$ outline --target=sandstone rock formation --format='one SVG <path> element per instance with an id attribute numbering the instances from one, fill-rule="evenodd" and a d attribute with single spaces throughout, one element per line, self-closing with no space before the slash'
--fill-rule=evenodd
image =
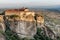
<path id="1" fill-rule="evenodd" d="M 55 34 L 50 30 L 52 29 L 50 29 L 44 25 L 44 17 L 43 16 L 39 14 L 35 14 L 35 12 L 32 12 L 25 10 L 26 11 L 22 10 L 9 10 L 5 12 L 5 16 L 8 21 L 10 29 L 14 32 L 16 32 L 18 36 L 22 38 L 27 37 L 31 38 L 32 37 L 36 34 L 37 28 L 41 28 L 44 35 L 46 35 L 51 38 L 54 39 Z M 18 15 L 20 17 L 13 16 L 13 18 L 10 18 L 11 15 Z M 35 18 L 36 16 L 36 20 Z M 10 19 L 10 20 L 9 21 L 9 19 Z M 17 21 L 17 19 L 18 19 L 18 20 Z M 36 24 L 37 24 L 37 25 L 36 26 Z"/>
<path id="2" fill-rule="evenodd" d="M 5 27 L 4 20 L 2 15 L 0 15 L 0 40 L 5 40 L 5 36 L 1 33 L 4 33 L 5 31 Z"/>
<path id="3" fill-rule="evenodd" d="M 39 28 L 43 27 L 44 25 L 44 17 L 42 15 L 38 14 L 36 14 L 37 26 Z"/>
<path id="4" fill-rule="evenodd" d="M 3 15 L 0 15 L 0 31 L 6 32 L 5 31 L 5 26 L 4 22 Z"/>
<path id="5" fill-rule="evenodd" d="M 18 11 L 19 13 L 16 13 L 19 14 L 18 16 L 19 16 L 18 18 L 19 18 L 19 20 L 17 20 L 17 17 L 14 16 L 14 19 L 12 18 L 12 20 L 9 20 L 10 18 L 9 16 L 11 16 L 11 14 L 10 13 L 13 13 L 12 15 L 16 15 L 16 14 L 14 14 L 16 11 L 15 12 L 10 10 L 10 11 L 7 11 L 5 12 L 6 13 L 5 16 L 8 21 L 9 24 L 10 26 L 10 28 L 13 32 L 16 32 L 18 36 L 24 38 L 24 37 L 28 37 L 29 38 L 33 37 L 36 33 L 37 30 L 36 30 L 36 22 L 35 19 L 34 20 L 35 12 L 30 12 L 30 11 L 27 11 L 27 9 L 25 11 Z M 8 17 L 8 18 L 7 18 Z"/>

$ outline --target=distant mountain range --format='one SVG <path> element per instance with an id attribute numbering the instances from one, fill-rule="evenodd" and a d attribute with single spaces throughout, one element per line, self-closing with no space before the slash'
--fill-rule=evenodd
<path id="1" fill-rule="evenodd" d="M 60 14 L 60 5 L 58 6 L 39 6 L 31 7 L 31 9 L 40 10 L 46 10 L 50 11 L 59 12 Z"/>
<path id="2" fill-rule="evenodd" d="M 53 6 L 38 6 L 26 7 L 29 8 L 32 10 L 36 10 L 38 11 L 41 10 L 45 10 L 43 11 L 47 10 L 50 11 L 59 12 L 60 14 L 60 5 L 57 5 Z M 1 10 L 0 8 L 0 12 L 1 12 L 6 9 L 14 9 L 16 8 L 2 8 Z M 16 9 L 18 9 L 22 7 L 20 7 Z"/>

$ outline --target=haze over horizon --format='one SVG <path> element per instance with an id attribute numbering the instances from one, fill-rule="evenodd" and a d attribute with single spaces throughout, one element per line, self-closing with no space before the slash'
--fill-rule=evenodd
<path id="1" fill-rule="evenodd" d="M 0 0 L 0 8 L 9 8 L 13 7 L 11 8 L 17 7 L 15 8 L 24 7 L 29 7 L 42 6 L 55 6 L 60 5 L 60 0 L 55 1 L 57 0 L 7 0 L 3 1 L 5 0 Z"/>

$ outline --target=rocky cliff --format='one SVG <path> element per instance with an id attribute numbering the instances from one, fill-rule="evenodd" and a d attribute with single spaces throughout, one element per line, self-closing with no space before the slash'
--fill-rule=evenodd
<path id="1" fill-rule="evenodd" d="M 19 38 L 24 38 L 24 37 L 27 37 L 27 38 L 33 38 L 35 34 L 36 35 L 37 32 L 37 28 L 40 28 L 42 31 L 41 32 L 44 35 L 48 37 L 55 40 L 57 38 L 55 37 L 55 33 L 47 25 L 45 25 L 44 21 L 45 22 L 44 16 L 41 15 L 39 14 L 35 14 L 35 12 L 24 12 L 24 11 L 22 12 L 19 11 L 20 13 L 18 15 L 16 15 L 17 11 L 16 12 L 14 10 L 15 14 L 13 13 L 13 11 L 12 12 L 13 14 L 10 15 L 10 12 L 8 12 L 9 14 L 7 15 L 5 13 L 4 18 L 2 18 L 4 21 L 2 21 L 2 23 L 0 22 L 1 28 L 0 29 L 3 30 L 5 32 L 6 30 L 4 30 L 9 28 L 11 31 L 14 32 L 14 35 L 15 35 L 15 33 L 17 34 Z M 5 27 L 6 26 L 6 28 Z M 7 27 L 9 27 L 7 28 Z M 4 36 L 3 37 L 4 37 Z M 4 39 L 4 38 L 3 38 Z"/>

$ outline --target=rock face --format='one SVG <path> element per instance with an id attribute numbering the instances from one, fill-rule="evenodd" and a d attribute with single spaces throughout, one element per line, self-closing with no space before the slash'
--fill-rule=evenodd
<path id="1" fill-rule="evenodd" d="M 14 21 L 16 22 L 13 21 L 8 22 L 10 23 L 10 29 L 15 32 L 16 32 L 18 36 L 24 38 L 25 37 L 29 37 L 29 38 L 33 37 L 36 33 L 37 29 L 36 31 L 36 22 L 35 21 L 29 22 L 31 21 Z"/>
<path id="2" fill-rule="evenodd" d="M 45 25 L 41 25 L 40 23 L 37 23 L 37 26 L 39 29 L 40 27 L 42 31 L 41 32 L 42 34 L 50 38 L 55 40 L 56 38 L 55 34 L 49 27 Z"/>
<path id="3" fill-rule="evenodd" d="M 5 31 L 5 26 L 3 18 L 4 17 L 0 15 L 0 40 L 5 40 L 5 37 L 2 33 L 6 32 Z"/>
<path id="4" fill-rule="evenodd" d="M 4 35 L 0 33 L 0 40 L 6 40 Z"/>
<path id="5" fill-rule="evenodd" d="M 33 37 L 36 33 L 36 23 L 34 22 L 25 21 L 21 21 L 19 22 L 18 23 L 18 27 L 17 25 L 16 31 L 20 37 Z"/>
<path id="6" fill-rule="evenodd" d="M 36 34 L 37 28 L 46 28 L 44 26 L 44 20 L 43 16 L 42 16 L 38 14 L 37 13 L 36 19 L 37 19 L 36 21 L 34 17 L 35 15 L 36 14 L 26 13 L 22 13 L 24 14 L 20 14 L 20 18 L 22 18 L 18 21 L 19 20 L 15 20 L 11 21 L 11 19 L 9 23 L 10 23 L 10 29 L 17 33 L 19 37 L 25 38 L 23 37 L 29 37 L 29 38 L 34 36 Z M 37 26 L 35 25 L 37 24 Z M 36 22 L 37 20 L 37 23 Z M 47 29 L 45 29 L 45 30 L 46 30 Z"/>
<path id="7" fill-rule="evenodd" d="M 5 25 L 2 21 L 0 24 L 0 31 L 6 32 L 5 31 Z"/>
<path id="8" fill-rule="evenodd" d="M 4 22 L 3 15 L 0 15 L 0 31 L 6 32 L 5 31 L 5 26 Z"/>
<path id="9" fill-rule="evenodd" d="M 8 21 L 9 25 L 10 25 L 10 29 L 14 32 L 16 32 L 18 36 L 24 38 L 25 37 L 29 37 L 29 38 L 34 36 L 35 35 L 37 30 L 36 27 L 36 22 L 34 18 L 35 14 L 35 12 L 31 12 L 27 9 L 23 8 L 25 9 L 15 10 L 9 10 L 5 11 L 5 16 Z M 18 18 L 14 16 L 14 18 L 10 18 L 11 15 L 18 15 L 19 17 Z M 17 20 L 18 19 L 20 20 Z"/>
<path id="10" fill-rule="evenodd" d="M 41 28 L 42 32 L 41 31 L 42 34 L 47 36 L 50 37 L 50 38 L 55 40 L 56 38 L 54 33 L 49 27 L 44 24 L 44 20 L 43 16 L 42 16 L 38 14 L 36 15 L 37 21 L 37 27 L 40 28 Z"/>
<path id="11" fill-rule="evenodd" d="M 40 28 L 44 26 L 44 17 L 42 15 L 38 14 L 36 14 L 36 15 L 37 27 Z"/>
<path id="12" fill-rule="evenodd" d="M 50 29 L 46 26 L 44 24 L 44 17 L 39 14 L 36 14 L 35 16 L 35 12 L 25 11 L 12 10 L 9 11 L 9 10 L 5 12 L 5 14 L 6 12 L 5 17 L 8 17 L 6 19 L 8 20 L 9 26 L 12 31 L 17 33 L 18 36 L 22 38 L 26 37 L 30 38 L 34 36 L 36 34 L 37 28 L 41 28 L 42 29 L 42 33 L 45 35 L 46 35 L 51 38 L 54 39 L 55 34 L 50 30 L 52 29 Z M 12 17 L 14 18 L 10 18 L 11 15 L 18 15 L 18 17 L 14 16 Z M 11 13 L 11 14 L 10 15 L 10 13 Z M 36 18 L 36 19 L 35 20 L 35 18 Z M 17 19 L 18 19 L 18 20 L 17 21 Z"/>

